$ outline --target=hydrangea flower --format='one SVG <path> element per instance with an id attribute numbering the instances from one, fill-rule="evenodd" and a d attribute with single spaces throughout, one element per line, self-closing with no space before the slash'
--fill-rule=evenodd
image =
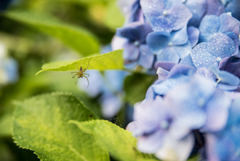
<path id="1" fill-rule="evenodd" d="M 126 66 L 128 63 L 138 62 L 139 65 L 147 69 L 150 69 L 152 66 L 154 60 L 154 56 L 152 52 L 151 52 L 146 44 L 146 37 L 152 30 L 149 24 L 143 24 L 140 22 L 134 22 L 136 23 L 132 23 L 125 27 L 119 28 L 117 29 L 116 34 L 117 36 L 122 37 L 126 39 L 123 48 L 124 46 L 124 57 Z M 112 42 L 115 43 L 120 43 L 118 42 Z"/>
<path id="2" fill-rule="evenodd" d="M 232 32 L 238 36 L 239 34 L 239 30 L 240 22 L 229 14 L 230 13 L 224 13 L 219 16 L 213 15 L 208 15 L 203 18 L 201 22 L 199 27 L 200 33 L 200 39 L 202 42 L 206 42 L 210 40 L 214 34 L 219 33 L 223 33 L 227 34 L 230 32 Z"/>
<path id="3" fill-rule="evenodd" d="M 169 33 L 164 31 L 154 32 L 148 34 L 147 39 L 147 43 L 152 52 L 156 54 L 157 56 L 157 61 L 168 61 L 176 63 L 178 63 L 181 58 L 183 58 L 189 54 L 190 54 L 193 45 L 194 46 L 198 41 L 198 35 L 199 33 L 197 28 L 192 27 L 187 30 L 186 26 L 181 29 L 181 30 Z"/>
<path id="4" fill-rule="evenodd" d="M 148 99 L 135 105 L 134 118 L 134 122 L 130 124 L 128 128 L 138 139 L 138 149 L 143 152 L 148 153 L 155 153 L 161 159 L 166 159 L 167 156 L 166 149 L 174 150 L 174 154 L 178 157 L 179 160 L 186 160 L 192 150 L 194 142 L 190 137 L 193 137 L 192 130 L 199 129 L 205 132 L 213 132 L 222 130 L 226 126 L 228 115 L 228 110 L 231 105 L 231 99 L 226 96 L 223 92 L 215 88 L 213 81 L 198 75 L 194 75 L 190 81 L 180 83 L 167 92 L 163 98 L 158 95 L 152 100 Z M 183 150 L 176 150 L 178 146 L 183 143 L 187 148 Z M 171 145 L 173 141 L 176 145 Z M 216 108 L 219 112 L 216 113 Z"/>
<path id="5" fill-rule="evenodd" d="M 3 44 L 0 43 L 0 86 L 2 86 L 11 83 L 15 83 L 18 79 L 18 63 L 12 58 L 7 57 L 7 53 L 6 48 Z"/>
<path id="6" fill-rule="evenodd" d="M 184 4 L 186 5 L 191 12 L 192 14 L 192 18 L 189 20 L 188 25 L 189 26 L 193 26 L 198 27 L 202 19 L 202 18 L 206 12 L 208 7 L 207 2 L 207 0 L 184 0 L 183 3 Z"/>
<path id="7" fill-rule="evenodd" d="M 235 161 L 240 160 L 240 134 L 239 136 L 240 128 L 240 114 L 239 116 L 240 110 L 240 100 L 238 97 L 238 99 L 234 101 L 230 109 L 229 110 L 229 115 L 226 127 L 221 131 L 216 133 L 208 133 L 207 136 L 207 151 L 208 159 L 211 160 L 221 161 L 224 160 L 231 161 Z"/>
<path id="8" fill-rule="evenodd" d="M 182 1 L 176 0 L 166 0 L 168 1 L 162 0 L 141 0 L 141 4 L 143 12 L 146 17 L 146 18 L 150 23 L 154 31 L 161 31 L 170 32 L 174 30 L 178 30 L 186 26 L 188 22 L 192 16 L 192 14 L 188 8 L 183 4 L 182 5 Z"/>

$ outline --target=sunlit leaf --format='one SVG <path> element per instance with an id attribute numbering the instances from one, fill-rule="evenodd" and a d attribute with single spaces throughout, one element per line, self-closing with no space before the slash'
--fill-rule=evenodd
<path id="1" fill-rule="evenodd" d="M 13 137 L 15 141 L 20 147 L 34 151 L 42 161 L 48 161 L 50 160 L 55 161 L 97 161 L 108 161 L 109 157 L 107 152 L 98 146 L 94 137 L 79 130 L 79 128 L 72 124 L 67 123 L 69 120 L 88 121 L 96 118 L 92 112 L 88 109 L 76 98 L 69 94 L 57 93 L 42 95 L 26 100 L 22 103 L 18 103 L 14 113 L 13 126 Z"/>
<path id="2" fill-rule="evenodd" d="M 110 52 L 105 54 L 87 57 L 74 61 L 66 61 L 54 62 L 46 64 L 45 63 L 42 67 L 42 70 L 37 73 L 36 75 L 44 71 L 69 71 L 78 70 L 78 69 L 81 65 L 83 68 L 87 68 L 89 62 L 89 66 L 88 69 L 101 70 L 122 70 L 124 69 L 123 62 L 123 55 L 122 57 L 123 50 L 115 50 L 117 51 Z"/>
<path id="3" fill-rule="evenodd" d="M 118 160 L 125 161 L 155 161 L 158 159 L 153 159 L 153 155 L 147 155 L 139 152 L 136 147 L 136 138 L 134 138 L 130 132 L 121 128 L 116 125 L 104 120 L 93 120 L 91 121 L 86 122 L 70 121 L 70 122 L 77 125 L 81 130 L 94 136 L 96 136 L 95 137 L 99 144 L 106 148 L 112 156 Z"/>
<path id="4" fill-rule="evenodd" d="M 85 56 L 88 55 L 99 52 L 99 44 L 95 37 L 89 32 L 85 29 L 72 25 L 62 22 L 53 17 L 49 15 L 46 15 L 30 11 L 9 11 L 5 13 L 5 16 L 12 19 L 31 26 L 45 33 L 55 37 L 59 39 L 67 45 L 71 47 L 80 53 Z"/>

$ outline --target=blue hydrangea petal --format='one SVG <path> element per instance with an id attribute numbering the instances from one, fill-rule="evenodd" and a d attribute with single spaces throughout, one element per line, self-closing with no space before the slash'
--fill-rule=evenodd
<path id="1" fill-rule="evenodd" d="M 168 14 L 172 16 L 168 19 L 168 20 L 172 23 L 174 24 L 172 29 L 174 30 L 178 30 L 182 28 L 186 25 L 187 25 L 188 21 L 191 19 L 192 15 L 192 14 L 188 8 L 183 4 L 179 4 L 181 5 L 178 5 L 174 7 L 173 7 L 171 11 L 169 11 L 170 13 Z"/>
<path id="2" fill-rule="evenodd" d="M 107 83 L 110 88 L 110 90 L 117 91 L 121 91 L 123 88 L 123 82 L 125 78 L 129 73 L 125 71 L 117 70 L 108 70 L 104 71 L 104 73 Z"/>
<path id="3" fill-rule="evenodd" d="M 177 51 L 178 54 L 180 58 L 183 58 L 190 54 L 192 49 L 190 41 L 187 41 L 187 43 L 182 45 L 173 46 L 174 50 Z"/>
<path id="4" fill-rule="evenodd" d="M 156 73 L 158 74 L 158 80 L 166 80 L 169 74 L 169 71 L 166 70 L 160 67 L 158 68 Z"/>
<path id="5" fill-rule="evenodd" d="M 205 14 L 206 15 L 216 15 L 218 16 L 224 12 L 224 7 L 219 0 L 207 0 L 207 6 L 208 4 L 207 10 Z"/>
<path id="6" fill-rule="evenodd" d="M 226 64 L 225 68 L 224 69 L 224 70 L 229 72 L 237 76 L 238 77 L 240 77 L 240 62 L 233 62 L 235 63 L 230 63 Z"/>
<path id="7" fill-rule="evenodd" d="M 231 56 L 235 51 L 235 44 L 233 40 L 229 37 L 226 35 L 222 33 L 218 33 L 214 35 L 209 41 L 207 49 L 209 53 L 217 57 L 223 58 Z"/>
<path id="8" fill-rule="evenodd" d="M 102 115 L 103 113 L 104 118 L 108 118 L 109 119 L 114 117 L 119 111 L 122 105 L 122 101 L 117 97 L 111 94 L 106 94 L 100 98 L 101 102 L 100 100 L 101 106 L 102 108 L 101 109 Z"/>
<path id="9" fill-rule="evenodd" d="M 227 32 L 229 33 L 224 33 L 233 40 L 235 44 L 235 49 L 236 49 L 234 53 L 232 54 L 235 55 L 239 54 L 239 38 L 238 37 L 235 33 L 231 32 Z"/>
<path id="10" fill-rule="evenodd" d="M 124 46 L 124 52 L 123 56 L 125 60 L 134 61 L 132 60 L 137 60 L 139 56 L 139 47 L 135 45 L 132 43 L 126 43 Z"/>
<path id="11" fill-rule="evenodd" d="M 140 40 L 141 31 L 134 27 L 124 27 L 120 28 L 117 28 L 116 33 L 117 36 L 126 38 L 133 42 L 137 40 Z"/>
<path id="12" fill-rule="evenodd" d="M 153 65 L 154 57 L 153 53 L 152 53 L 147 45 L 141 45 L 140 48 L 140 55 L 138 61 L 139 65 L 140 65 L 145 68 L 148 69 L 150 69 Z"/>
<path id="13" fill-rule="evenodd" d="M 185 44 L 188 40 L 188 35 L 186 26 L 181 29 L 180 30 L 171 32 L 171 40 L 170 40 L 173 45 L 180 45 Z"/>
<path id="14" fill-rule="evenodd" d="M 192 50 L 191 54 L 192 60 L 194 64 L 197 68 L 204 67 L 208 67 L 214 63 L 215 61 L 216 63 L 217 57 L 209 53 L 207 49 L 208 45 L 208 43 L 204 42 L 199 44 Z"/>
<path id="15" fill-rule="evenodd" d="M 205 67 L 200 67 L 202 68 L 198 68 L 196 72 L 196 74 L 198 74 L 204 76 L 206 78 L 208 78 L 214 81 L 215 83 L 216 77 L 210 70 L 209 70 Z"/>
<path id="16" fill-rule="evenodd" d="M 228 3 L 226 7 L 225 8 L 225 12 L 231 12 L 233 17 L 237 18 L 236 19 L 240 20 L 240 9 L 239 11 L 240 5 L 240 1 L 239 0 L 235 0 L 235 1 Z"/>
<path id="17" fill-rule="evenodd" d="M 227 122 L 228 116 L 228 111 L 231 105 L 231 99 L 227 97 L 220 91 L 216 91 L 216 92 L 207 103 L 207 104 L 204 109 L 206 113 L 207 117 L 207 121 L 205 125 L 201 130 L 201 131 L 206 132 L 214 132 L 222 130 L 225 126 Z M 217 109 L 217 113 L 216 111 Z"/>
<path id="18" fill-rule="evenodd" d="M 234 86 L 238 86 L 240 82 L 239 79 L 239 78 L 232 74 L 226 71 L 219 71 L 218 76 L 219 79 L 221 80 L 220 83 L 223 83 Z"/>
<path id="19" fill-rule="evenodd" d="M 192 131 L 190 130 L 198 129 L 204 126 L 206 122 L 206 114 L 200 109 L 189 110 L 191 109 L 184 111 L 181 112 L 175 121 L 173 123 L 169 132 L 171 136 L 174 136 L 174 138 L 179 139 L 183 138 L 184 137 Z"/>
<path id="20" fill-rule="evenodd" d="M 193 15 L 191 19 L 189 20 L 188 24 L 189 26 L 193 26 L 198 27 L 200 23 L 203 16 L 207 9 L 207 0 L 187 0 L 185 3 L 185 4 L 189 9 L 192 13 Z"/>
<path id="21" fill-rule="evenodd" d="M 240 100 L 239 98 L 235 100 L 234 101 L 231 106 L 229 110 L 229 115 L 228 119 L 227 126 L 231 126 L 235 124 L 239 124 L 240 122 Z"/>
<path id="22" fill-rule="evenodd" d="M 147 43 L 147 44 L 152 52 L 157 53 L 161 50 L 167 47 L 169 43 L 170 39 L 170 34 L 166 32 L 153 32 L 149 34 L 148 35 L 146 39 Z"/>
<path id="23" fill-rule="evenodd" d="M 187 65 L 194 67 L 195 67 L 195 66 L 190 55 L 187 55 L 187 56 L 181 59 L 180 64 L 184 64 Z"/>
<path id="24" fill-rule="evenodd" d="M 217 84 L 217 88 L 218 88 L 224 91 L 233 91 L 238 89 L 239 87 L 240 86 L 235 86 L 223 84 Z"/>
<path id="25" fill-rule="evenodd" d="M 219 30 L 219 32 L 225 33 L 226 32 L 232 32 L 236 34 L 237 35 L 239 35 L 239 32 L 240 22 L 229 14 L 230 13 L 224 13 L 219 16 L 220 20 L 221 26 Z"/>
<path id="26" fill-rule="evenodd" d="M 164 144 L 164 140 L 166 133 L 167 132 L 159 130 L 157 131 L 153 134 L 149 136 L 142 136 L 138 138 L 137 147 L 139 151 L 146 153 L 156 153 L 159 148 Z"/>
<path id="27" fill-rule="evenodd" d="M 199 35 L 200 33 L 198 29 L 192 26 L 191 26 L 187 28 L 188 38 L 188 39 L 190 42 L 193 48 L 198 42 L 199 40 Z"/>
<path id="28" fill-rule="evenodd" d="M 175 76 L 180 74 L 183 75 L 188 75 L 190 71 L 191 72 L 197 70 L 193 67 L 186 65 L 182 64 L 178 64 L 174 66 L 171 70 L 168 75 L 168 78 L 171 78 Z"/>
<path id="29" fill-rule="evenodd" d="M 219 17 L 218 17 L 214 15 L 207 15 L 209 16 L 205 16 L 202 20 L 199 27 L 200 35 L 200 40 L 201 42 L 205 42 L 209 41 L 212 36 L 216 33 L 217 33 L 220 27 L 220 21 Z"/>
<path id="30" fill-rule="evenodd" d="M 166 47 L 168 48 L 164 49 L 161 53 L 157 55 L 157 61 L 170 61 L 168 62 L 178 63 L 180 58 L 177 51 L 173 49 L 175 48 L 171 47 Z"/>
<path id="31" fill-rule="evenodd" d="M 159 95 L 164 95 L 173 88 L 178 85 L 184 82 L 185 82 L 189 81 L 189 77 L 188 76 L 180 75 L 182 76 L 177 76 L 177 77 L 172 79 L 168 79 L 165 81 L 161 83 L 152 85 L 152 87 L 155 93 Z"/>

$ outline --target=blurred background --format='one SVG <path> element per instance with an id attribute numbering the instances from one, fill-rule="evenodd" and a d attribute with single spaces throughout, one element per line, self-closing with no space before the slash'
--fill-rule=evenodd
<path id="1" fill-rule="evenodd" d="M 70 72 L 48 72 L 42 73 L 35 77 L 35 75 L 41 68 L 44 63 L 61 60 L 75 60 L 83 57 L 80 53 L 62 43 L 59 39 L 40 32 L 32 27 L 9 18 L 6 14 L 13 10 L 28 11 L 32 11 L 57 18 L 62 23 L 72 25 L 86 29 L 95 36 L 99 43 L 103 53 L 110 51 L 109 46 L 114 35 L 117 27 L 121 27 L 124 23 L 124 17 L 118 6 L 119 2 L 115 0 L 34 0 L 0 0 L 0 161 L 34 161 L 39 159 L 30 151 L 21 149 L 15 145 L 12 139 L 11 132 L 11 122 L 14 105 L 14 101 L 21 101 L 35 95 L 57 91 L 70 92 L 76 96 L 100 118 L 108 119 L 113 122 L 125 127 L 124 121 L 126 116 L 122 114 L 127 108 L 121 108 L 129 106 L 123 103 L 124 92 L 122 92 L 123 80 L 128 74 L 120 71 L 118 74 L 109 72 L 104 73 L 96 71 L 90 71 L 90 87 L 86 88 L 87 84 L 86 80 L 81 80 L 75 85 L 76 79 L 72 79 Z M 111 87 L 101 88 L 107 84 L 111 84 L 113 78 L 120 80 L 118 84 L 112 84 L 114 90 L 108 90 Z M 110 107 L 114 103 L 117 107 Z M 98 80 L 102 79 L 102 85 Z M 104 105 L 106 109 L 101 108 Z"/>

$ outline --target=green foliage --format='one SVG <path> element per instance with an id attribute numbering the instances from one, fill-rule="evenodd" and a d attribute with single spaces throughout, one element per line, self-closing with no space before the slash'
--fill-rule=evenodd
<path id="1" fill-rule="evenodd" d="M 94 137 L 85 133 L 81 132 L 75 125 L 67 123 L 70 120 L 76 120 L 80 122 L 84 121 L 88 121 L 96 118 L 92 112 L 88 109 L 76 98 L 69 94 L 57 93 L 42 95 L 26 100 L 22 103 L 18 103 L 14 113 L 13 126 L 13 137 L 16 143 L 21 147 L 27 149 L 33 150 L 38 156 L 43 161 L 47 160 L 58 161 L 77 161 L 75 160 L 84 161 L 105 161 L 109 160 L 109 157 L 107 151 L 103 150 L 96 142 Z"/>
<path id="2" fill-rule="evenodd" d="M 30 11 L 8 11 L 10 12 L 6 12 L 5 16 L 12 19 L 31 26 L 45 33 L 55 37 L 61 40 L 62 42 L 71 47 L 80 53 L 85 56 L 88 55 L 99 52 L 99 44 L 95 37 L 89 32 L 86 29 L 65 23 L 64 23 L 49 15 L 46 15 Z"/>
<path id="3" fill-rule="evenodd" d="M 127 101 L 133 105 L 137 102 L 144 100 L 145 96 L 146 93 L 148 89 L 157 78 L 156 76 L 151 76 L 144 74 L 139 73 L 135 73 L 135 74 L 128 76 L 125 80 L 124 85 L 124 89 L 126 93 L 126 101 Z"/>
<path id="4" fill-rule="evenodd" d="M 11 126 L 10 126 L 12 121 L 12 117 L 11 113 L 6 113 L 2 116 L 1 114 L 0 121 L 0 137 L 5 136 L 11 136 Z"/>
<path id="5" fill-rule="evenodd" d="M 122 27 L 124 23 L 124 17 L 121 11 L 120 11 L 116 1 L 113 0 L 108 4 L 106 12 L 104 19 L 104 23 L 110 28 L 114 30 L 119 27 Z"/>
<path id="6" fill-rule="evenodd" d="M 76 66 L 77 63 L 78 69 L 81 65 L 83 68 L 87 68 L 89 62 L 89 68 L 87 69 L 104 70 L 122 70 L 124 69 L 123 62 L 123 55 L 122 57 L 123 50 L 115 50 L 117 51 L 110 52 L 105 54 L 87 57 L 80 59 L 76 61 L 66 61 L 54 62 L 46 64 L 45 63 L 42 67 L 42 70 L 37 73 L 36 75 L 44 71 L 69 71 L 78 70 Z"/>
<path id="7" fill-rule="evenodd" d="M 136 144 L 136 138 L 134 138 L 130 132 L 121 128 L 116 125 L 104 120 L 93 120 L 86 122 L 70 121 L 70 123 L 73 123 L 77 125 L 81 130 L 94 136 L 98 142 L 102 146 L 109 151 L 110 155 L 111 155 L 118 160 L 125 161 L 153 161 L 158 159 L 153 159 L 153 156 L 140 153 L 141 152 L 137 151 Z"/>

